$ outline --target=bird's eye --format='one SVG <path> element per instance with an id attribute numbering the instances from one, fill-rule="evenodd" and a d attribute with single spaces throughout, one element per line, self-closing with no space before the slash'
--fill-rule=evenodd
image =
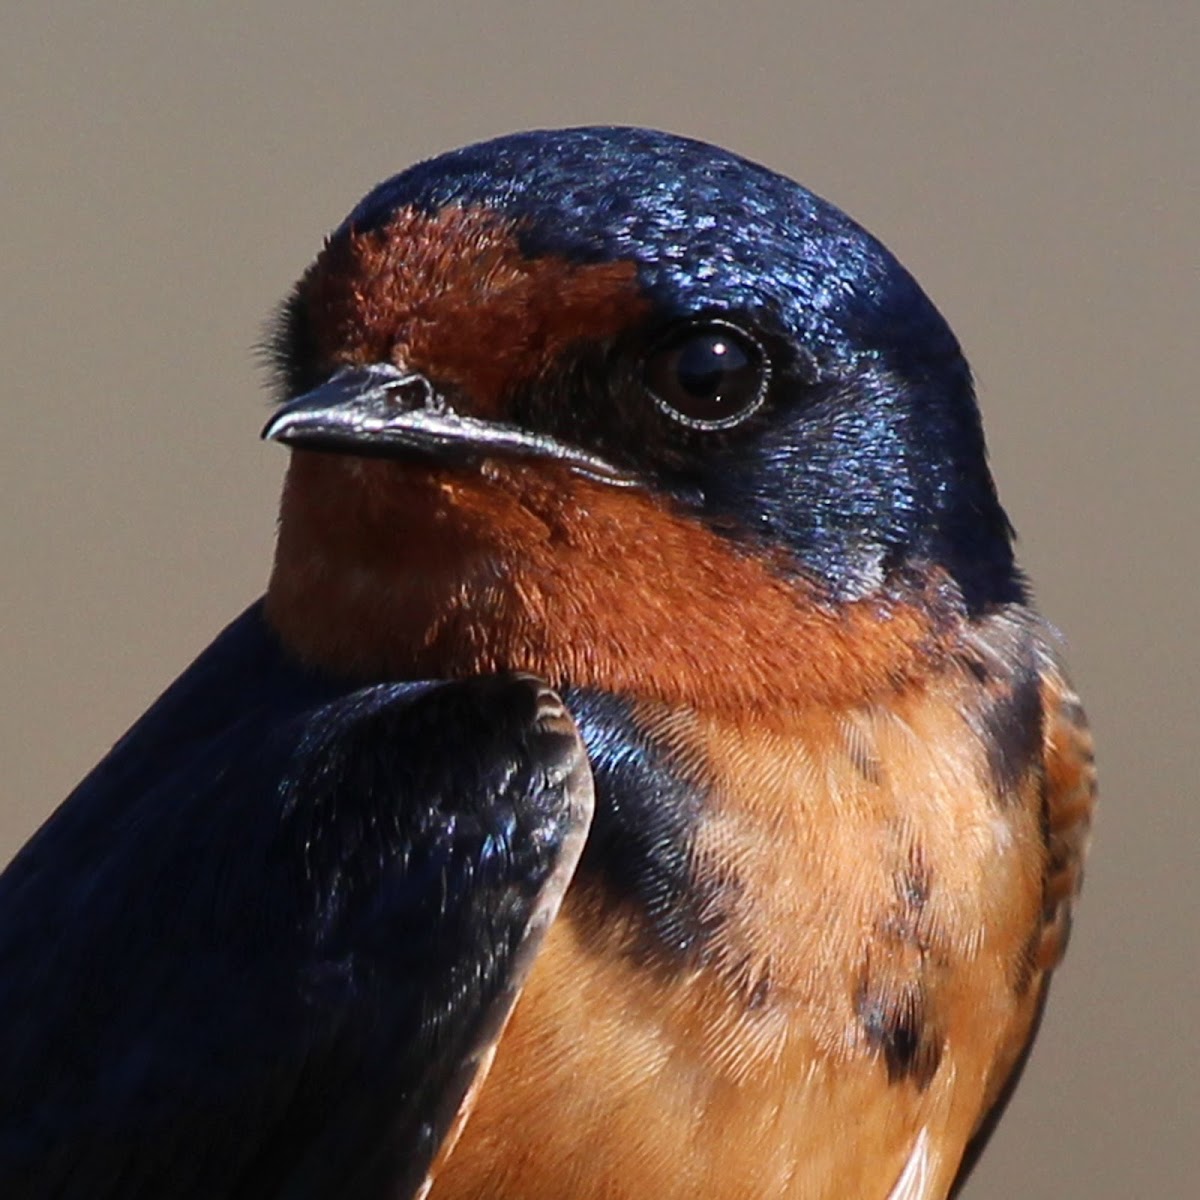
<path id="1" fill-rule="evenodd" d="M 762 350 L 747 334 L 723 322 L 712 321 L 679 330 L 655 347 L 645 361 L 644 384 L 661 409 L 670 417 L 689 427 L 706 430 L 728 428 L 741 422 L 762 404 L 770 368 Z"/>

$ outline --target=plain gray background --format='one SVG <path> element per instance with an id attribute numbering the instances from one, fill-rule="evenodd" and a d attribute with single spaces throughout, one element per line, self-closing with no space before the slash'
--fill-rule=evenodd
<path id="1" fill-rule="evenodd" d="M 1044 610 L 1066 631 L 1075 676 L 1094 719 L 1102 772 L 1102 811 L 1073 948 L 1055 987 L 1040 1047 L 969 1197 L 1185 1197 L 1197 1195 L 1198 895 L 1197 411 L 1192 385 L 1198 328 L 1200 6 L 1192 3 L 825 4 L 607 3 L 255 5 L 121 4 L 85 14 L 81 5 L 6 6 L 0 21 L 0 332 L 3 580 L 0 637 L 3 861 L 158 692 L 265 583 L 283 452 L 256 439 L 267 410 L 253 348 L 274 305 L 353 202 L 376 180 L 441 149 L 521 127 L 607 122 L 648 124 L 718 142 L 794 176 L 865 222 L 915 273 L 957 329 L 977 372 L 996 472 Z"/>

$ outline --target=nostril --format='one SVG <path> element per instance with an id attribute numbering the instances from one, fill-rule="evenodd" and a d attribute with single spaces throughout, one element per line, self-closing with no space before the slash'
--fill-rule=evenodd
<path id="1" fill-rule="evenodd" d="M 397 379 L 386 387 L 385 396 L 390 406 L 406 412 L 418 411 L 443 412 L 446 406 L 444 399 L 425 376 L 416 373 Z"/>

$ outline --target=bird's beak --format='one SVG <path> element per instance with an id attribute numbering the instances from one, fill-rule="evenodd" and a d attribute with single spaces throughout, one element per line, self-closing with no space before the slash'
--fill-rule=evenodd
<path id="1" fill-rule="evenodd" d="M 589 478 L 619 486 L 637 485 L 637 477 L 597 456 L 547 435 L 529 431 L 515 425 L 472 418 L 453 411 L 426 377 L 387 364 L 343 367 L 314 389 L 286 403 L 275 412 L 262 431 L 262 438 L 306 449 L 363 456 L 406 458 L 418 455 L 453 461 L 504 456 L 551 460 Z"/>

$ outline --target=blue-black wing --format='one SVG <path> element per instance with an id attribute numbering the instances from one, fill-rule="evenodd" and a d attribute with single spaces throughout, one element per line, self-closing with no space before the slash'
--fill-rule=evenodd
<path id="1" fill-rule="evenodd" d="M 576 731 L 555 696 L 531 678 L 497 677 L 450 683 L 346 687 L 300 669 L 277 647 L 256 606 L 231 626 L 75 791 L 0 876 L 0 1195 L 7 1198 L 276 1197 L 400 1198 L 417 1192 L 481 1062 L 499 1034 L 582 849 L 591 811 L 591 779 Z"/>

